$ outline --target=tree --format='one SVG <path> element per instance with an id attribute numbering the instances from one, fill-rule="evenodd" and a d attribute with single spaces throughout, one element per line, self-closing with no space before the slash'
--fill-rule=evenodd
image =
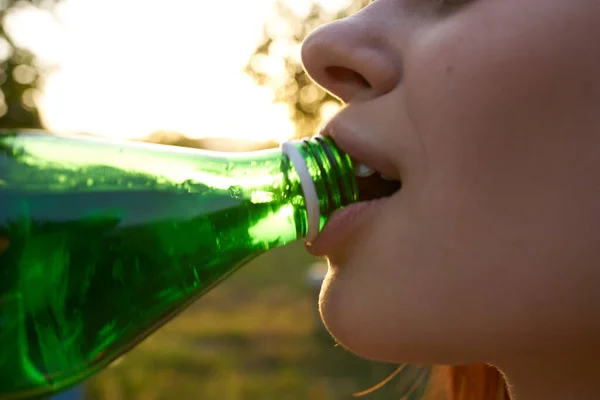
<path id="1" fill-rule="evenodd" d="M 29 51 L 18 46 L 4 29 L 4 17 L 24 5 L 32 5 L 38 7 L 50 8 L 57 0 L 2 0 L 0 4 L 0 14 L 3 18 L 0 24 L 0 128 L 41 128 L 41 123 L 38 111 L 34 101 L 34 94 L 41 74 L 40 67 L 36 63 L 35 56 Z"/>
<path id="2" fill-rule="evenodd" d="M 340 102 L 317 85 L 313 83 L 303 69 L 300 58 L 300 47 L 303 39 L 313 30 L 323 24 L 351 15 L 365 6 L 370 0 L 351 0 L 348 5 L 339 10 L 331 12 L 322 7 L 317 0 L 313 0 L 304 10 L 300 10 L 287 0 L 277 0 L 275 5 L 273 14 L 266 22 L 264 26 L 263 40 L 256 48 L 247 65 L 245 71 L 260 85 L 273 88 L 275 92 L 275 102 L 281 102 L 289 105 L 291 116 L 296 124 L 296 136 L 303 136 L 312 135 L 330 111 L 339 107 Z"/>

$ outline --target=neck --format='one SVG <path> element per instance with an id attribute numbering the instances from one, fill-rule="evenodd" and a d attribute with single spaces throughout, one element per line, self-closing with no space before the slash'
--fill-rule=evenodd
<path id="1" fill-rule="evenodd" d="M 513 363 L 506 364 L 501 368 L 507 379 L 512 400 L 559 400 L 570 399 L 587 400 L 598 399 L 600 392 L 600 364 L 597 357 L 599 348 L 584 349 L 575 357 L 550 357 L 530 359 L 525 354 Z"/>

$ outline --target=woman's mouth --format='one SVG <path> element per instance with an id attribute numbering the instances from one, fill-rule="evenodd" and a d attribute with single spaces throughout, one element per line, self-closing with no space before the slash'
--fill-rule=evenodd
<path id="1" fill-rule="evenodd" d="M 354 164 L 354 171 L 358 187 L 359 202 L 374 200 L 391 196 L 402 188 L 401 180 L 386 176 L 365 164 L 355 161 Z"/>
<path id="2" fill-rule="evenodd" d="M 315 241 L 307 244 L 310 252 L 316 256 L 326 256 L 332 253 L 339 245 L 343 244 L 345 237 L 358 228 L 363 222 L 373 218 L 375 213 L 385 204 L 385 200 L 398 192 L 402 186 L 401 180 L 386 176 L 366 164 L 354 160 L 354 171 L 358 188 L 358 201 L 333 213 Z"/>

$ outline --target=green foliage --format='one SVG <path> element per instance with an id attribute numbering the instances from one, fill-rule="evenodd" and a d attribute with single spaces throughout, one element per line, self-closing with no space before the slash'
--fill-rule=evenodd
<path id="1" fill-rule="evenodd" d="M 327 93 L 319 86 L 315 84 L 303 70 L 300 58 L 300 46 L 304 38 L 314 29 L 324 24 L 352 14 L 364 7 L 370 0 L 354 0 L 348 7 L 333 13 L 326 12 L 316 1 L 312 1 L 308 12 L 300 12 L 291 7 L 291 2 L 284 0 L 277 0 L 272 17 L 265 22 L 263 40 L 256 49 L 247 65 L 245 70 L 258 84 L 275 89 L 275 101 L 287 104 L 290 108 L 292 117 L 296 125 L 296 132 L 298 136 L 312 135 L 322 121 L 321 111 L 324 105 L 329 103 L 340 104 L 339 100 Z"/>

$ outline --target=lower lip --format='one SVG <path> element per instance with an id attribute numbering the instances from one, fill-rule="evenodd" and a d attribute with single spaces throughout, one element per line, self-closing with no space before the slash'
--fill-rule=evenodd
<path id="1" fill-rule="evenodd" d="M 335 212 L 329 219 L 315 241 L 307 246 L 310 253 L 316 256 L 321 257 L 331 254 L 334 249 L 343 244 L 347 235 L 359 227 L 365 221 L 372 219 L 374 214 L 388 198 L 379 199 L 355 203 Z"/>

